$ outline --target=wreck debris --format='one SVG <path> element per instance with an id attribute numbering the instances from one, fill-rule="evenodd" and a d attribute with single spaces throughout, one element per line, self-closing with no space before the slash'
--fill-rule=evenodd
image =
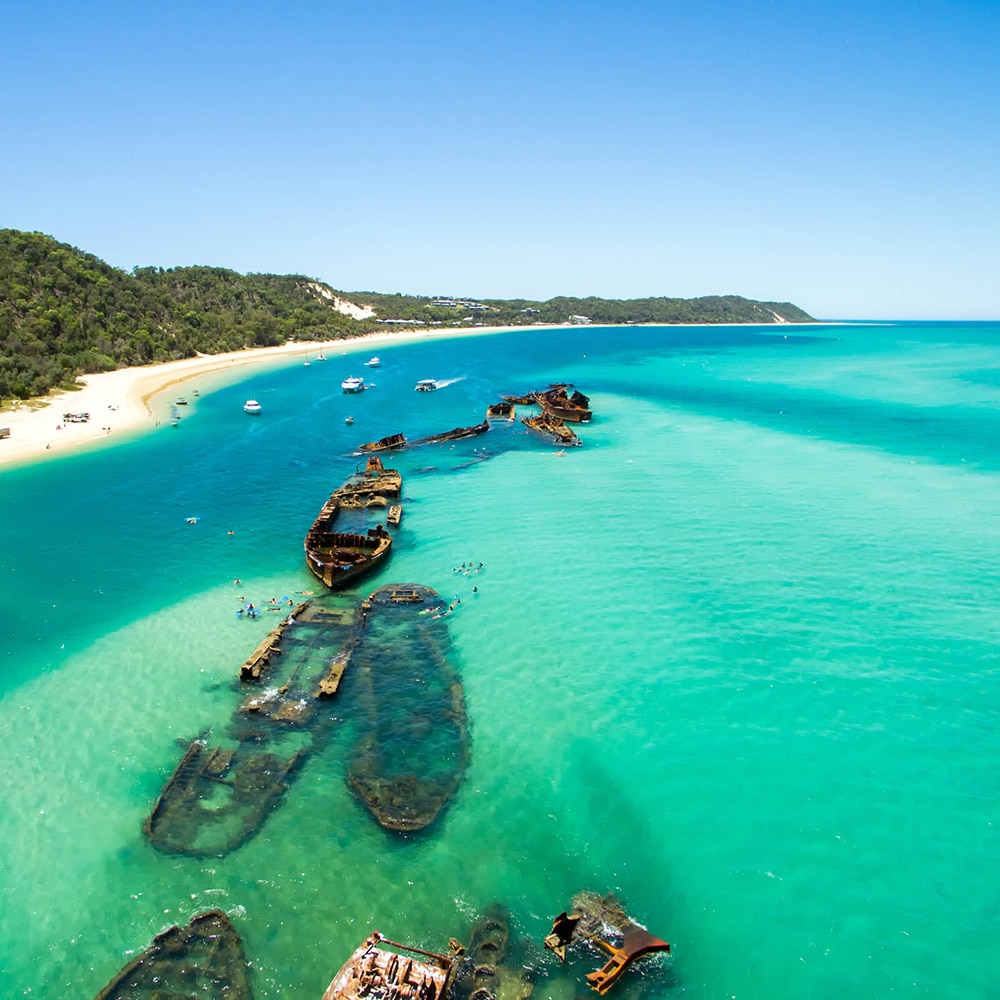
<path id="1" fill-rule="evenodd" d="M 149 947 L 126 965 L 94 1000 L 155 1000 L 198 996 L 216 1000 L 252 1000 L 252 990 L 248 966 L 240 937 L 226 914 L 218 909 L 195 916 L 186 927 L 174 926 L 156 936 Z"/>
<path id="2" fill-rule="evenodd" d="M 576 944 L 588 944 L 605 952 L 610 956 L 601 968 L 588 974 L 586 978 L 592 989 L 601 994 L 607 993 L 632 962 L 641 957 L 656 952 L 670 952 L 669 943 L 652 935 L 642 926 L 629 917 L 612 893 L 602 897 L 596 893 L 584 891 L 573 897 L 571 914 L 564 911 L 555 918 L 550 932 L 543 943 L 564 962 L 568 948 Z"/>

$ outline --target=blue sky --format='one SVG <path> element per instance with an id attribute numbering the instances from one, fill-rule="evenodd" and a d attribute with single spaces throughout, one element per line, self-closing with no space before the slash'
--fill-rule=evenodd
<path id="1" fill-rule="evenodd" d="M 1000 318 L 1000 2 L 996 0 L 618 0 L 566 2 L 212 2 L 160 4 L 4 0 L 0 13 L 0 226 L 44 231 L 119 266 L 205 264 L 318 277 L 339 288 L 506 297 L 738 294 L 793 302 L 822 318 Z"/>

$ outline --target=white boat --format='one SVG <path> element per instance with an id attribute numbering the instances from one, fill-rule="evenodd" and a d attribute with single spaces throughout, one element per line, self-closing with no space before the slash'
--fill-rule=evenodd
<path id="1" fill-rule="evenodd" d="M 377 355 L 374 356 L 366 362 L 364 364 L 369 367 L 379 367 L 381 363 L 380 359 Z"/>
<path id="2" fill-rule="evenodd" d="M 438 387 L 436 380 L 432 379 L 425 379 L 417 381 L 414 391 L 423 392 L 435 391 Z"/>
<path id="3" fill-rule="evenodd" d="M 317 357 L 316 361 L 325 361 L 326 357 L 324 353 L 320 352 L 320 353 Z"/>
<path id="4" fill-rule="evenodd" d="M 362 378 L 352 376 L 345 379 L 342 383 L 341 388 L 346 393 L 357 393 L 362 391 L 367 388 Z"/>
<path id="5" fill-rule="evenodd" d="M 243 409 L 245 413 L 256 415 L 262 413 L 262 406 L 256 399 L 248 399 L 244 404 Z"/>

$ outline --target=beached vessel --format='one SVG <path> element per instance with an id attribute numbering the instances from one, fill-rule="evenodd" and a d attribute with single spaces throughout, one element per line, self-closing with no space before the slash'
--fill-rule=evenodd
<path id="1" fill-rule="evenodd" d="M 578 945 L 589 946 L 609 956 L 603 967 L 585 975 L 590 988 L 601 994 L 607 993 L 634 960 L 656 952 L 669 953 L 670 943 L 656 937 L 630 917 L 612 892 L 605 895 L 583 890 L 573 897 L 569 914 L 564 911 L 555 918 L 550 932 L 544 940 L 544 946 L 565 961 L 568 948 Z"/>
<path id="2" fill-rule="evenodd" d="M 459 787 L 468 763 L 469 749 L 467 713 L 460 679 L 452 663 L 446 615 L 451 609 L 432 588 L 407 584 L 381 587 L 370 595 L 362 608 L 364 625 L 353 653 L 352 672 L 357 695 L 354 706 L 357 733 L 348 768 L 348 783 L 384 828 L 400 832 L 418 831 L 430 825 Z"/>
<path id="3" fill-rule="evenodd" d="M 337 531 L 336 527 L 344 509 L 387 508 L 389 499 L 396 499 L 400 496 L 402 479 L 397 470 L 385 469 L 377 455 L 368 459 L 364 471 L 358 471 L 333 493 L 323 506 L 305 538 L 304 545 L 307 565 L 314 576 L 330 589 L 337 589 L 376 567 L 390 552 L 392 540 L 382 523 L 362 531 Z"/>
<path id="4" fill-rule="evenodd" d="M 341 387 L 344 393 L 353 394 L 358 393 L 367 388 L 362 378 L 351 376 L 343 380 Z"/>
<path id="5" fill-rule="evenodd" d="M 249 970 L 240 936 L 225 913 L 220 910 L 212 910 L 196 916 L 184 927 L 174 926 L 156 936 L 149 947 L 126 965 L 112 981 L 96 996 L 95 1000 L 178 1000 L 197 997 L 209 1000 L 252 1000 L 252 989 Z"/>
<path id="6" fill-rule="evenodd" d="M 545 440 L 560 447 L 580 446 L 581 442 L 580 438 L 558 418 L 549 415 L 544 413 L 523 418 L 521 422 Z"/>
<path id="7" fill-rule="evenodd" d="M 415 391 L 424 392 L 434 391 L 438 388 L 437 381 L 433 379 L 422 379 L 417 382 L 415 386 Z"/>
<path id="8" fill-rule="evenodd" d="M 255 399 L 247 399 L 243 406 L 243 409 L 245 413 L 253 415 L 259 415 L 262 411 L 262 407 L 259 401 Z"/>
<path id="9" fill-rule="evenodd" d="M 322 1000 L 442 1000 L 448 995 L 455 965 L 452 956 L 440 955 L 387 940 L 376 930 L 355 951 L 339 971 L 324 993 Z"/>
<path id="10" fill-rule="evenodd" d="M 486 415 L 487 421 L 514 421 L 516 414 L 516 408 L 514 403 L 506 400 L 492 404 L 487 408 Z"/>

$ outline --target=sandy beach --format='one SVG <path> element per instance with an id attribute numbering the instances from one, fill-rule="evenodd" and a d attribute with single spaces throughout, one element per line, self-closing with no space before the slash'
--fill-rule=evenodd
<path id="1" fill-rule="evenodd" d="M 101 447 L 154 427 L 169 419 L 170 408 L 178 398 L 220 387 L 250 369 L 281 365 L 294 359 L 324 352 L 329 357 L 372 352 L 385 345 L 505 332 L 506 327 L 481 327 L 381 331 L 354 338 L 319 342 L 290 342 L 279 347 L 254 349 L 217 355 L 201 355 L 188 359 L 83 376 L 78 380 L 79 390 L 58 390 L 43 398 L 27 401 L 0 413 L 0 428 L 9 428 L 10 436 L 0 440 L 0 466 L 34 462 L 90 447 Z M 62 418 L 65 413 L 90 413 L 87 422 L 68 422 Z"/>

